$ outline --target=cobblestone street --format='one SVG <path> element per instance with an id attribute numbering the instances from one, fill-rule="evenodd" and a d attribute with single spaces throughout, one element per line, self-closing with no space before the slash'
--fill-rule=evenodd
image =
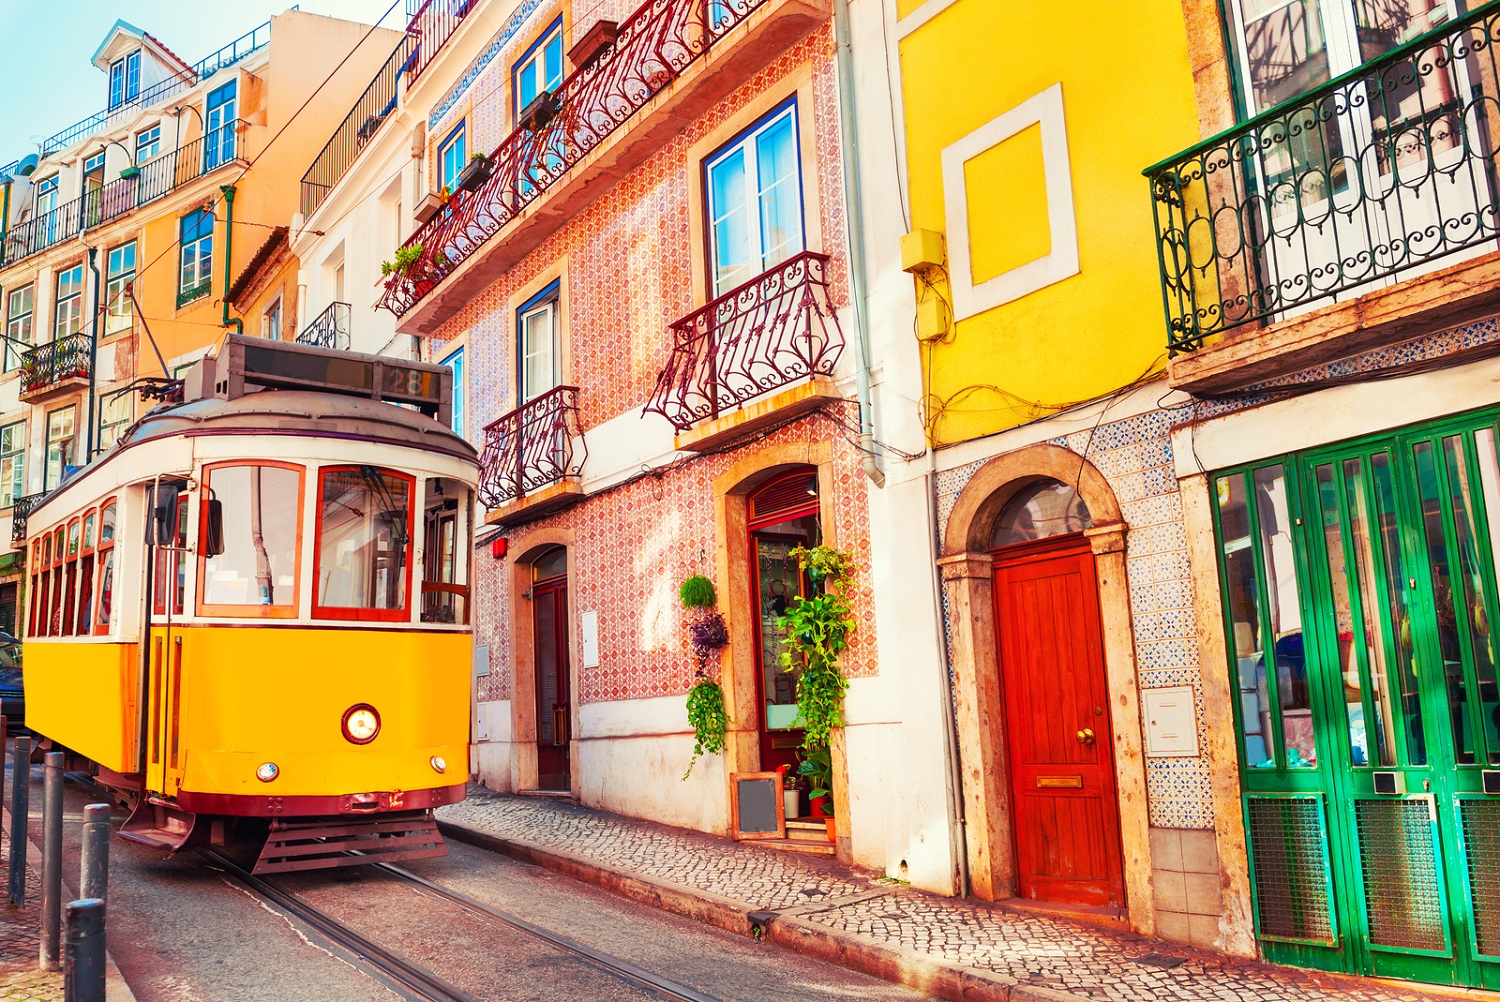
<path id="1" fill-rule="evenodd" d="M 589 860 L 605 870 L 674 885 L 707 897 L 732 899 L 747 913 L 773 912 L 772 925 L 789 920 L 805 929 L 809 924 L 852 946 L 846 955 L 855 956 L 860 946 L 875 946 L 957 967 L 991 982 L 999 995 L 1004 986 L 1024 986 L 1066 993 L 1064 997 L 1129 1002 L 1310 1002 L 1327 999 L 1354 1002 L 1410 1002 L 1445 997 L 1430 990 L 1258 963 L 1140 936 L 1052 918 L 1020 909 L 945 898 L 920 892 L 820 857 L 778 851 L 593 810 L 563 800 L 497 794 L 471 784 L 467 801 L 439 810 L 440 819 L 541 853 Z"/>
<path id="2" fill-rule="evenodd" d="M 38 968 L 41 880 L 35 868 L 37 861 L 28 857 L 25 904 L 19 908 L 10 906 L 0 890 L 0 1002 L 52 1002 L 63 999 L 61 972 L 42 972 Z M 0 831 L 0 886 L 8 880 L 11 849 L 9 835 L 10 817 L 8 810 L 3 814 L 4 831 Z"/>

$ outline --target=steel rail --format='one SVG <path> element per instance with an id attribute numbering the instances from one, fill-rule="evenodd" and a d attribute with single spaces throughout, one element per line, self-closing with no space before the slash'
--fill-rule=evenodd
<path id="1" fill-rule="evenodd" d="M 435 1002 L 476 1002 L 475 998 L 422 967 L 376 945 L 296 895 L 252 874 L 215 850 L 203 850 L 202 857 L 248 888 L 354 956 L 363 970 L 392 987 Z M 626 982 L 676 1002 L 721 1002 L 717 998 L 703 994 L 638 966 L 538 926 L 511 913 L 496 909 L 389 863 L 373 863 L 372 868 L 457 905 L 483 919 L 541 941 Z"/>
<path id="2" fill-rule="evenodd" d="M 374 868 L 421 887 L 440 897 L 453 902 L 473 913 L 543 941 L 559 949 L 576 956 L 624 980 L 678 1002 L 720 1002 L 715 997 L 704 994 L 655 974 L 629 962 L 586 946 L 570 938 L 535 925 L 513 914 L 490 907 L 392 864 L 378 863 Z"/>
<path id="3" fill-rule="evenodd" d="M 431 1002 L 480 1002 L 477 998 L 450 984 L 428 970 L 376 945 L 292 893 L 283 890 L 246 870 L 215 850 L 204 850 L 202 854 L 209 862 L 253 892 L 284 911 L 334 944 L 353 955 L 357 962 L 355 966 L 388 986 L 406 995 Z"/>

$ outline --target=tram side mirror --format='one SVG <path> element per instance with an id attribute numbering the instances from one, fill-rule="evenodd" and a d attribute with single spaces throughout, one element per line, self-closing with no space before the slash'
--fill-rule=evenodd
<path id="1" fill-rule="evenodd" d="M 153 488 L 151 500 L 151 522 L 148 535 L 150 541 L 159 546 L 172 546 L 176 545 L 178 516 L 177 511 L 179 488 L 174 484 L 163 484 Z"/>
<path id="2" fill-rule="evenodd" d="M 204 539 L 204 557 L 212 557 L 221 554 L 225 551 L 223 513 L 222 502 L 212 498 L 207 501 L 205 534 Z"/>

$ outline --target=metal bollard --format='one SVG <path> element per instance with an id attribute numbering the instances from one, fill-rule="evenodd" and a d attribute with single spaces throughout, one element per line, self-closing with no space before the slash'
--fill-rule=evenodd
<path id="1" fill-rule="evenodd" d="M 110 806 L 106 804 L 89 804 L 84 809 L 84 816 L 81 852 L 81 874 L 79 887 L 81 898 L 105 899 L 108 877 L 108 853 L 110 834 Z"/>
<path id="2" fill-rule="evenodd" d="M 41 907 L 41 930 L 39 956 L 39 967 L 44 970 L 57 970 L 60 965 L 60 935 L 61 931 L 63 771 L 64 752 L 46 752 L 44 760 L 43 865 Z"/>
<path id="3" fill-rule="evenodd" d="M 28 837 L 27 825 L 29 812 L 29 762 L 31 750 L 31 738 L 20 735 L 15 741 L 14 746 L 10 844 L 11 850 L 8 891 L 8 899 L 11 905 L 20 906 L 24 903 L 26 864 Z"/>
<path id="4" fill-rule="evenodd" d="M 0 711 L 0 778 L 3 777 L 4 768 L 7 761 L 7 748 L 6 744 L 8 735 L 8 718 Z M 4 798 L 3 782 L 0 782 L 0 808 L 3 808 Z M 3 700 L 0 700 L 0 710 L 3 711 Z"/>
<path id="5" fill-rule="evenodd" d="M 64 971 L 64 1002 L 105 1002 L 106 995 L 105 982 L 106 955 L 105 940 L 105 902 L 97 898 L 85 898 L 69 902 L 66 908 L 66 953 Z"/>

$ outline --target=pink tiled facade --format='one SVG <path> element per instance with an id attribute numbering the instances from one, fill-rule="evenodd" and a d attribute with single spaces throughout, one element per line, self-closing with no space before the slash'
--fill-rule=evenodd
<path id="1" fill-rule="evenodd" d="M 669 353 L 670 325 L 703 304 L 694 300 L 692 255 L 705 255 L 703 241 L 689 222 L 690 185 L 701 184 L 701 164 L 689 158 L 689 149 L 759 95 L 789 96 L 797 90 L 802 65 L 812 66 L 813 106 L 798 109 L 813 122 L 816 148 L 804 163 L 816 163 L 818 198 L 805 212 L 817 213 L 823 245 L 810 248 L 831 255 L 828 274 L 834 308 L 848 304 L 833 36 L 825 28 L 798 42 L 699 119 L 687 122 L 670 142 L 584 209 L 448 322 L 435 338 L 446 342 L 467 333 L 475 430 L 516 406 L 516 295 L 563 258 L 565 383 L 579 386 L 583 429 L 641 412 Z M 833 441 L 835 527 L 823 528 L 867 570 L 870 564 L 866 489 L 857 448 L 846 440 L 855 409 L 850 401 L 838 422 L 817 412 L 731 451 L 686 459 L 593 495 L 572 509 L 506 531 L 511 554 L 524 553 L 538 532 L 563 526 L 574 532 L 570 603 L 575 610 L 597 612 L 600 665 L 578 670 L 580 704 L 686 693 L 694 674 L 677 587 L 690 574 L 714 575 L 719 547 L 747 545 L 745 541 L 716 539 L 712 480 L 749 452 L 786 441 Z M 441 138 L 466 114 L 474 149 L 487 149 L 504 136 L 511 63 L 554 15 L 541 8 L 461 94 L 430 134 Z M 510 563 L 476 554 L 477 640 L 490 644 L 491 675 L 478 681 L 480 701 L 510 698 L 513 635 Z M 854 599 L 861 627 L 846 658 L 845 673 L 858 677 L 876 674 L 872 600 L 868 580 L 861 581 Z M 573 31 L 592 25 L 598 0 L 579 0 Z M 614 469 L 609 457 L 595 457 L 600 468 Z M 582 648 L 576 621 L 573 650 Z"/>

